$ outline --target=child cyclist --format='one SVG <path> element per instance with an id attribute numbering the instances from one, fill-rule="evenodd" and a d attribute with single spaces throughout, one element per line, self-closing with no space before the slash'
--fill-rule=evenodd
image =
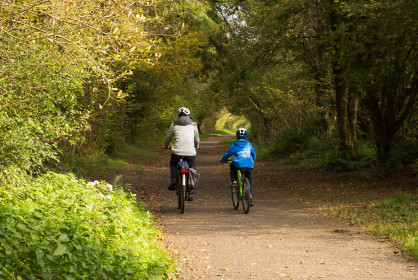
<path id="1" fill-rule="evenodd" d="M 237 141 L 234 142 L 220 160 L 223 163 L 227 162 L 227 161 L 230 156 L 233 156 L 233 159 L 230 165 L 231 187 L 237 186 L 237 169 L 243 169 L 243 172 L 248 179 L 250 183 L 250 187 L 251 195 L 253 195 L 252 178 L 252 172 L 256 158 L 256 154 L 254 149 L 250 142 L 247 140 L 248 136 L 248 131 L 244 128 L 239 128 L 236 132 Z M 252 199 L 250 205 L 253 206 Z"/>

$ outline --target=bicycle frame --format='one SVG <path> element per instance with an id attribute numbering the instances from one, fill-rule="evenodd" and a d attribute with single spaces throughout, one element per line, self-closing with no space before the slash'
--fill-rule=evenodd
<path id="1" fill-rule="evenodd" d="M 232 200 L 234 208 L 237 209 L 239 206 L 239 202 L 242 201 L 242 204 L 244 212 L 246 215 L 249 211 L 250 207 L 250 202 L 252 198 L 252 195 L 249 188 L 249 182 L 244 173 L 239 169 L 238 168 L 236 172 L 237 174 L 237 186 L 232 188 L 231 187 Z"/>
<path id="2" fill-rule="evenodd" d="M 237 181 L 239 188 L 239 194 L 241 198 L 243 195 L 243 186 L 242 188 L 243 184 L 241 175 L 241 171 L 238 169 L 237 168 L 237 173 L 238 181 Z"/>

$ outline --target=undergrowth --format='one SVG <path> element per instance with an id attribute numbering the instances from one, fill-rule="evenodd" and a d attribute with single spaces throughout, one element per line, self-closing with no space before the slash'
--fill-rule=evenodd
<path id="1" fill-rule="evenodd" d="M 418 157 L 418 141 L 401 139 L 394 147 L 386 164 L 384 165 L 378 163 L 375 148 L 369 140 L 361 135 L 356 144 L 357 157 L 353 159 L 345 159 L 338 150 L 338 136 L 334 134 L 324 134 L 318 126 L 314 123 L 306 127 L 284 130 L 279 135 L 258 141 L 253 143 L 256 149 L 258 157 L 262 160 L 279 160 L 286 164 L 297 165 L 317 168 L 321 168 L 332 171 L 347 171 L 367 169 L 376 174 L 383 173 L 391 169 L 404 165 L 410 165 L 413 167 Z"/>
<path id="2" fill-rule="evenodd" d="M 64 157 L 58 171 L 66 171 L 74 173 L 82 177 L 95 177 L 114 171 L 121 169 L 133 156 L 137 156 L 141 159 L 134 168 L 134 171 L 139 171 L 142 167 L 143 163 L 155 157 L 156 153 L 151 150 L 148 146 L 138 146 L 130 145 L 122 142 L 115 144 L 104 153 L 99 152 L 87 155 L 73 155 Z"/>
<path id="3" fill-rule="evenodd" d="M 0 203 L 0 279 L 148 279 L 167 279 L 169 274 L 174 268 L 174 263 L 154 238 L 160 234 L 154 226 L 153 217 L 142 204 L 138 203 L 134 196 L 103 182 L 88 182 L 78 179 L 71 174 L 48 173 L 37 178 L 28 176 L 15 170 L 9 170 L 1 174 Z"/>

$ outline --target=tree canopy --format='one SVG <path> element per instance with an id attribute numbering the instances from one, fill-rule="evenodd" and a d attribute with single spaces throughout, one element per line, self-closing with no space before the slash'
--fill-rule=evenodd
<path id="1" fill-rule="evenodd" d="M 258 139 L 278 135 L 288 129 L 301 129 L 312 122 L 319 123 L 320 133 L 339 135 L 339 152 L 346 158 L 358 159 L 357 134 L 367 135 L 375 146 L 379 162 L 387 161 L 394 146 L 402 138 L 416 139 L 417 79 L 417 3 L 411 0 L 381 1 L 364 0 L 350 1 L 309 1 L 305 0 L 283 1 L 224 0 L 198 1 L 190 0 L 172 1 L 164 0 L 142 1 L 54 1 L 23 0 L 19 1 L 1 1 L 0 6 L 0 141 L 2 149 L 0 164 L 2 170 L 12 165 L 34 171 L 68 153 L 88 153 L 108 150 L 112 142 L 119 138 L 129 142 L 147 141 L 160 136 L 175 116 L 175 107 L 189 106 L 199 125 L 215 113 L 226 109 L 235 115 L 244 116 L 251 121 L 251 129 Z"/>

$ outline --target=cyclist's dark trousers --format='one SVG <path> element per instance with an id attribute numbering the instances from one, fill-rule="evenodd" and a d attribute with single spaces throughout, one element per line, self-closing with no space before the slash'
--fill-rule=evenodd
<path id="1" fill-rule="evenodd" d="M 177 163 L 182 159 L 188 162 L 189 166 L 189 168 L 193 168 L 196 156 L 181 156 L 173 154 L 171 156 L 170 162 L 171 180 L 177 179 L 178 176 Z"/>
<path id="2" fill-rule="evenodd" d="M 241 169 L 245 176 L 249 180 L 250 184 L 250 190 L 252 195 L 253 195 L 252 178 L 252 174 L 253 168 L 243 168 Z M 230 171 L 231 181 L 238 181 L 237 174 L 237 169 L 233 163 L 231 163 L 230 166 Z"/>

